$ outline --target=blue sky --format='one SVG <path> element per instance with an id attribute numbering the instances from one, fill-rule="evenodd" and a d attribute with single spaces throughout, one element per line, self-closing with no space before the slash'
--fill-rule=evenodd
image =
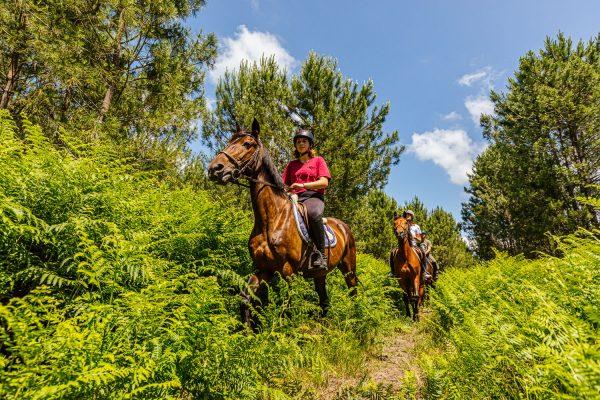
<path id="1" fill-rule="evenodd" d="M 460 220 L 461 203 L 468 199 L 464 189 L 473 160 L 485 147 L 478 121 L 479 114 L 493 112 L 488 98 L 489 90 L 504 91 L 508 77 L 517 69 L 519 58 L 529 50 L 539 52 L 547 36 L 555 37 L 560 30 L 575 41 L 588 40 L 600 32 L 600 0 L 537 0 L 376 1 L 343 1 L 207 0 L 206 7 L 189 23 L 196 30 L 216 33 L 220 42 L 220 55 L 214 70 L 210 72 L 206 88 L 206 96 L 213 99 L 215 83 L 226 68 L 237 68 L 241 59 L 257 60 L 262 54 L 275 56 L 280 65 L 295 73 L 311 51 L 337 59 L 339 68 L 345 76 L 359 82 L 373 79 L 378 105 L 390 101 L 391 111 L 384 126 L 386 131 L 399 130 L 400 140 L 407 148 L 398 165 L 393 168 L 385 192 L 402 204 L 416 196 L 430 209 L 440 206 Z"/>

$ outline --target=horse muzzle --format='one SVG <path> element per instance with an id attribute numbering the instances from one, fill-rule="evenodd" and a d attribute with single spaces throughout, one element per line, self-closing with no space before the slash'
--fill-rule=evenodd
<path id="1" fill-rule="evenodd" d="M 235 171 L 225 167 L 225 165 L 214 160 L 208 165 L 208 175 L 209 179 L 216 182 L 216 183 L 224 185 L 235 179 L 234 174 Z"/>

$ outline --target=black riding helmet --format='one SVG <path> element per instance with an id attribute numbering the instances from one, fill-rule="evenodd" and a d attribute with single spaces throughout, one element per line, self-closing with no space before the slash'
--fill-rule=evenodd
<path id="1" fill-rule="evenodd" d="M 298 137 L 299 138 L 303 137 L 308 139 L 311 146 L 311 148 L 314 144 L 314 136 L 312 132 L 308 130 L 302 129 L 301 129 L 297 131 L 297 132 L 294 136 L 293 142 L 295 146 L 295 144 Z"/>

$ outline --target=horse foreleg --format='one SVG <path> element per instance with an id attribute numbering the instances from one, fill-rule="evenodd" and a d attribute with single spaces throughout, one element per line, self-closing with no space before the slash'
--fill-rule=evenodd
<path id="1" fill-rule="evenodd" d="M 315 286 L 315 290 L 317 291 L 319 298 L 319 304 L 322 310 L 322 317 L 326 316 L 330 306 L 329 299 L 326 288 L 326 279 L 327 278 L 324 276 L 314 278 Z"/>
<path id="2" fill-rule="evenodd" d="M 413 293 L 411 297 L 411 302 L 413 310 L 413 320 L 416 321 L 418 320 L 418 309 L 421 302 L 422 295 L 423 291 L 423 288 L 421 284 L 421 279 L 420 274 L 416 274 L 418 275 L 414 278 L 413 285 Z"/>
<path id="3" fill-rule="evenodd" d="M 272 274 L 267 271 L 261 271 L 251 276 L 248 280 L 248 286 L 241 291 L 241 315 L 242 323 L 252 330 L 255 330 L 256 324 L 252 317 L 252 308 L 253 297 L 258 295 L 261 288 L 261 284 L 264 280 L 268 282 L 272 277 Z"/>
<path id="4" fill-rule="evenodd" d="M 418 311 L 419 305 L 419 300 L 417 299 L 412 299 L 413 316 L 413 320 L 416 321 L 420 320 L 419 319 Z"/>
<path id="5" fill-rule="evenodd" d="M 406 315 L 409 319 L 411 317 L 410 302 L 409 295 L 408 297 L 407 293 L 403 292 L 403 300 L 405 307 L 406 311 Z"/>

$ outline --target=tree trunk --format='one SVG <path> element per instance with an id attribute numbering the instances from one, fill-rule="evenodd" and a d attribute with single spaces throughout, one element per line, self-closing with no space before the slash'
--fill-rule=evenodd
<path id="1" fill-rule="evenodd" d="M 107 89 L 100 110 L 99 122 L 102 123 L 111 105 L 118 77 L 121 70 L 121 61 L 122 42 L 125 26 L 125 9 L 121 9 L 119 13 L 119 18 L 114 48 L 112 55 L 112 63 L 109 62 L 109 69 L 112 64 L 113 70 L 109 72 L 109 80 Z"/>
<path id="2" fill-rule="evenodd" d="M 14 89 L 20 67 L 19 64 L 20 57 L 18 52 L 13 52 L 11 56 L 11 60 L 9 68 L 7 75 L 6 83 L 3 90 L 2 95 L 0 102 L 0 108 L 7 108 L 12 94 Z"/>
<path id="3" fill-rule="evenodd" d="M 17 45 L 13 51 L 11 55 L 11 59 L 9 67 L 7 74 L 6 82 L 4 87 L 0 101 L 0 108 L 4 109 L 8 107 L 10 100 L 16 84 L 21 67 L 20 63 L 21 59 L 21 54 L 19 51 L 19 45 Z M 20 28 L 23 32 L 27 27 L 27 16 L 22 12 L 19 19 L 20 23 Z M 25 47 L 23 43 L 20 44 Z"/>

